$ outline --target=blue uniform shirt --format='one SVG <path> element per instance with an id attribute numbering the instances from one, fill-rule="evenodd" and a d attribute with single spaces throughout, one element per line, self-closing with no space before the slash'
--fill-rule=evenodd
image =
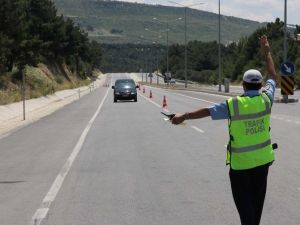
<path id="1" fill-rule="evenodd" d="M 222 103 L 216 104 L 213 106 L 208 108 L 212 119 L 215 120 L 225 119 L 229 119 L 229 115 L 228 108 L 226 102 Z M 271 102 L 273 102 L 275 91 L 276 82 L 272 79 L 270 79 L 266 81 L 266 85 L 265 86 L 264 91 L 268 96 L 270 98 Z M 247 96 L 251 96 L 249 97 L 260 95 L 260 94 L 259 90 L 248 90 L 250 91 L 245 91 L 244 95 Z"/>

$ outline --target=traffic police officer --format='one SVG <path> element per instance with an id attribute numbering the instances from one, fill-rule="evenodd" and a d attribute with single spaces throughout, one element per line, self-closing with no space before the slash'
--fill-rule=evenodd
<path id="1" fill-rule="evenodd" d="M 252 69 L 245 72 L 243 78 L 243 83 L 244 95 L 233 98 L 230 98 L 224 103 L 217 104 L 209 108 L 202 108 L 195 111 L 182 114 L 176 114 L 172 119 L 172 124 L 179 124 L 188 119 L 197 119 L 209 116 L 214 120 L 223 119 L 228 119 L 229 134 L 230 138 L 227 148 L 227 156 L 226 161 L 230 166 L 229 174 L 234 201 L 240 216 L 241 225 L 259 225 L 263 208 L 267 185 L 268 170 L 274 159 L 274 154 L 270 138 L 269 130 L 271 107 L 273 102 L 277 77 L 272 57 L 270 51 L 270 46 L 266 36 L 264 34 L 260 39 L 261 52 L 266 61 L 266 65 L 269 78 L 266 82 L 265 89 L 261 92 L 263 77 L 259 71 Z"/>

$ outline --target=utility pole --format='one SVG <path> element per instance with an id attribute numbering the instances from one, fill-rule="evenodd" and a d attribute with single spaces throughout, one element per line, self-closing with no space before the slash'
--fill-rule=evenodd
<path id="1" fill-rule="evenodd" d="M 186 18 L 187 7 L 184 7 L 185 11 L 185 88 L 187 88 L 187 16 Z"/>
<path id="2" fill-rule="evenodd" d="M 287 58 L 287 0 L 285 0 L 284 3 L 284 47 L 283 45 L 284 49 L 284 53 L 283 54 L 284 62 L 286 62 Z M 284 102 L 288 102 L 288 95 L 283 95 L 283 98 Z"/>
<path id="3" fill-rule="evenodd" d="M 220 6 L 220 0 L 219 1 L 219 8 L 218 25 L 218 40 L 219 44 L 218 49 L 218 59 L 219 63 L 218 74 L 218 79 L 219 87 L 218 91 L 221 92 L 221 23 Z"/>
<path id="4" fill-rule="evenodd" d="M 169 24 L 167 21 L 167 31 L 166 29 L 167 35 L 167 72 L 169 72 L 169 46 L 168 41 L 169 37 L 168 39 L 169 28 Z"/>
<path id="5" fill-rule="evenodd" d="M 287 59 L 287 0 L 285 0 L 284 5 L 284 61 L 288 60 Z"/>
<path id="6" fill-rule="evenodd" d="M 167 41 L 167 72 L 166 70 L 167 74 L 166 72 L 167 76 L 169 73 L 169 22 L 176 21 L 176 20 L 180 20 L 182 19 L 181 17 L 171 20 L 160 20 L 155 17 L 153 19 L 157 21 L 162 24 L 166 23 L 167 27 L 166 31 Z"/>
<path id="7" fill-rule="evenodd" d="M 159 54 L 158 53 L 158 49 L 159 47 L 157 42 L 156 51 L 156 71 L 157 81 L 157 85 L 159 85 L 159 80 L 158 73 L 159 69 L 158 64 L 158 60 Z"/>
<path id="8" fill-rule="evenodd" d="M 168 2 L 173 3 L 181 6 L 184 7 L 185 21 L 185 29 L 184 27 L 185 31 L 185 73 L 184 71 L 185 77 L 185 88 L 187 88 L 187 8 L 192 7 L 190 6 L 195 6 L 205 4 L 203 3 L 198 3 L 190 5 L 184 5 L 174 1 L 170 1 Z"/>
<path id="9" fill-rule="evenodd" d="M 25 105 L 26 95 L 25 97 L 26 93 L 26 89 L 25 84 L 26 84 L 25 79 L 24 67 L 25 66 L 21 65 L 20 69 L 22 76 L 22 93 L 23 109 L 23 120 L 27 119 L 26 118 L 26 110 Z"/>

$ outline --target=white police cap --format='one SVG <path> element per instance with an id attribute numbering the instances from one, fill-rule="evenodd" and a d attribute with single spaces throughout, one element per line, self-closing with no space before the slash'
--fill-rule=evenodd
<path id="1" fill-rule="evenodd" d="M 243 80 L 244 81 L 248 83 L 262 83 L 263 79 L 262 75 L 261 74 L 258 70 L 253 69 L 249 69 L 251 70 L 248 70 L 244 73 Z"/>

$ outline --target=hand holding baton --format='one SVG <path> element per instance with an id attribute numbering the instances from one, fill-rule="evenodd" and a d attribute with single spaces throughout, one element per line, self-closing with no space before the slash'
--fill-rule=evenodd
<path id="1" fill-rule="evenodd" d="M 174 122 L 173 119 L 176 115 L 176 114 L 172 113 L 174 114 L 167 114 L 163 112 L 160 112 L 168 118 L 165 118 L 165 121 L 170 121 L 172 124 L 179 125 L 177 124 L 184 125 L 186 124 L 184 122 L 183 124 L 184 118 L 181 123 L 180 121 L 178 124 L 178 122 Z"/>

